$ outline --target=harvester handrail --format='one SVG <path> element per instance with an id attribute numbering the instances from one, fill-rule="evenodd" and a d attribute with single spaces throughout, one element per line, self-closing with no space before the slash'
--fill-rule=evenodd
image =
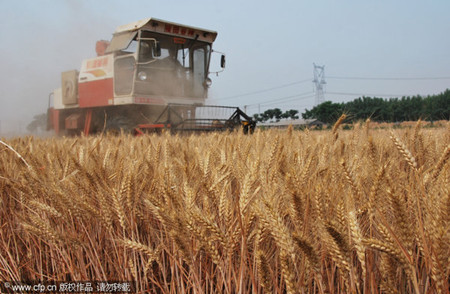
<path id="1" fill-rule="evenodd" d="M 159 129 L 163 126 L 174 131 L 178 130 L 181 131 L 204 131 L 227 130 L 231 130 L 239 126 L 244 127 L 247 133 L 250 127 L 252 133 L 256 123 L 256 122 L 242 111 L 239 107 L 231 106 L 205 105 L 192 104 L 170 103 L 164 109 L 156 120 L 152 124 L 146 125 L 139 125 L 140 129 L 154 130 Z M 222 118 L 214 116 L 210 117 L 202 117 L 186 118 L 177 111 L 177 107 L 195 108 L 193 109 L 206 108 L 224 109 L 233 110 L 227 116 Z M 159 126 L 156 128 L 152 126 Z"/>

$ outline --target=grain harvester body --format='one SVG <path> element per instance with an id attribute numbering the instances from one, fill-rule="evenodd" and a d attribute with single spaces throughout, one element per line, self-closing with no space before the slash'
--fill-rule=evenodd
<path id="1" fill-rule="evenodd" d="M 53 92 L 53 106 L 49 108 L 49 128 L 54 129 L 57 134 L 78 134 L 82 131 L 86 134 L 109 130 L 142 133 L 147 130 L 162 128 L 179 127 L 195 120 L 198 112 L 197 107 L 204 107 L 211 81 L 208 77 L 213 43 L 218 33 L 213 31 L 179 24 L 152 18 L 117 27 L 111 41 L 100 41 L 96 44 L 97 57 L 82 61 L 80 70 L 73 70 L 62 73 L 61 87 Z M 176 121 L 165 120 L 163 124 L 158 121 L 162 119 L 163 112 L 177 112 L 172 116 Z M 239 121 L 243 126 L 253 123 L 249 116 L 239 114 Z M 225 55 L 220 58 L 222 69 L 225 65 Z M 225 121 L 220 121 L 220 125 L 225 125 Z M 200 129 L 207 129 L 205 124 Z M 177 105 L 175 108 L 169 105 Z"/>

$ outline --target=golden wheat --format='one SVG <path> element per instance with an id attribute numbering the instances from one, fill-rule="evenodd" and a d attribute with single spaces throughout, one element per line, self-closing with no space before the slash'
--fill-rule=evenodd
<path id="1" fill-rule="evenodd" d="M 46 139 L 29 137 L 1 140 L 0 159 L 0 281 L 42 280 L 63 281 L 88 280 L 132 281 L 137 292 L 173 293 L 447 293 L 450 257 L 450 167 L 450 145 L 449 126 L 427 130 L 419 120 L 413 129 L 379 130 L 369 129 L 369 120 L 362 126 L 348 132 L 339 128 L 346 116 L 342 115 L 331 131 L 262 130 L 246 136 L 239 132 L 192 135 L 172 135 L 168 132 L 134 138 L 129 135 Z"/>

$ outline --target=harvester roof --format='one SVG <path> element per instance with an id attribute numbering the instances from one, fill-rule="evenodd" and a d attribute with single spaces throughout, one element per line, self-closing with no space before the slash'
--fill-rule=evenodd
<path id="1" fill-rule="evenodd" d="M 134 38 L 139 30 L 144 30 L 167 35 L 171 35 L 175 37 L 180 37 L 202 41 L 210 43 L 214 42 L 218 32 L 205 29 L 176 23 L 154 18 L 148 18 L 128 24 L 119 26 L 114 33 L 113 38 L 107 52 L 111 52 L 123 49 L 124 43 L 128 44 L 130 40 Z"/>

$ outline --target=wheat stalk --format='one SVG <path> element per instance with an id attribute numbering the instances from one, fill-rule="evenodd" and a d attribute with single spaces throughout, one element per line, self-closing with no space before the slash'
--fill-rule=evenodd
<path id="1" fill-rule="evenodd" d="M 27 167 L 28 168 L 30 169 L 31 167 L 27 162 L 16 150 L 6 143 L 1 140 L 0 139 L 0 144 L 4 145 L 5 146 L 15 154 Z"/>

